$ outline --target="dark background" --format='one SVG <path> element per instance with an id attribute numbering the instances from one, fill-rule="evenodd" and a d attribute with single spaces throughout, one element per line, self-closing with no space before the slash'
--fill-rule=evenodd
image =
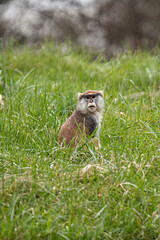
<path id="1" fill-rule="evenodd" d="M 134 51 L 139 48 L 148 50 L 152 49 L 159 44 L 160 30 L 160 0 L 101 0 L 99 1 L 91 0 L 23 0 L 0 0 L 0 39 L 7 41 L 12 37 L 16 42 L 21 43 L 28 41 L 33 43 L 47 39 L 54 39 L 54 41 L 62 42 L 68 39 L 72 40 L 76 45 L 80 46 L 96 51 L 101 51 L 107 55 L 114 56 L 121 53 L 126 49 L 130 49 Z"/>

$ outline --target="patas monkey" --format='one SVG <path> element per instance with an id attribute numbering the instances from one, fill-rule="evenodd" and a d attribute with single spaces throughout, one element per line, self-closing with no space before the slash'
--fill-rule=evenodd
<path id="1" fill-rule="evenodd" d="M 100 147 L 99 134 L 101 126 L 102 116 L 102 115 L 104 108 L 104 102 L 103 91 L 98 91 L 90 90 L 83 93 L 79 93 L 78 96 L 79 101 L 78 102 L 76 109 L 73 113 L 66 121 L 62 126 L 60 130 L 59 137 L 59 142 L 60 144 L 64 143 L 68 146 L 72 143 L 74 147 L 75 146 L 82 140 L 84 136 L 90 137 L 96 137 L 99 149 L 101 146 Z"/>

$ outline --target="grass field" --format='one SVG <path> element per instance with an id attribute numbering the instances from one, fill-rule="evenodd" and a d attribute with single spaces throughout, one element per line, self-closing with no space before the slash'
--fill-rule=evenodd
<path id="1" fill-rule="evenodd" d="M 133 55 L 128 53 L 114 59 L 106 60 L 100 55 L 95 61 L 92 55 L 65 47 L 65 45 L 58 46 L 53 43 L 46 43 L 36 48 L 24 46 L 20 48 L 10 47 L 1 51 L 0 58 L 0 93 L 3 97 L 4 104 L 0 101 L 0 239 L 5 240 L 14 239 L 67 239 L 71 240 L 84 239 L 126 239 L 147 240 L 160 239 L 160 56 L 145 52 L 138 52 Z M 71 114 L 75 108 L 77 101 L 77 92 L 82 92 L 89 89 L 104 90 L 105 98 L 105 110 L 100 137 L 102 149 L 97 151 L 91 145 L 79 150 L 65 149 L 59 146 L 57 141 L 60 128 L 62 124 Z"/>

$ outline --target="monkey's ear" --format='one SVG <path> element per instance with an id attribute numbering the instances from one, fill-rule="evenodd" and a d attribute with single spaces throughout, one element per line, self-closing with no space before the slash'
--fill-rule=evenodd
<path id="1" fill-rule="evenodd" d="M 82 93 L 77 93 L 78 100 L 79 98 L 80 100 Z"/>
<path id="2" fill-rule="evenodd" d="M 104 93 L 101 89 L 101 91 L 99 91 L 101 96 L 104 97 Z"/>

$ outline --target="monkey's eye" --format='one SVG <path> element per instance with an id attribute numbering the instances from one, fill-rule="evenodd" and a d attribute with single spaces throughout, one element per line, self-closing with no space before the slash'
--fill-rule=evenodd
<path id="1" fill-rule="evenodd" d="M 88 99 L 91 97 L 89 96 L 85 97 Z"/>
<path id="2" fill-rule="evenodd" d="M 92 98 L 95 98 L 97 96 L 93 95 Z"/>

